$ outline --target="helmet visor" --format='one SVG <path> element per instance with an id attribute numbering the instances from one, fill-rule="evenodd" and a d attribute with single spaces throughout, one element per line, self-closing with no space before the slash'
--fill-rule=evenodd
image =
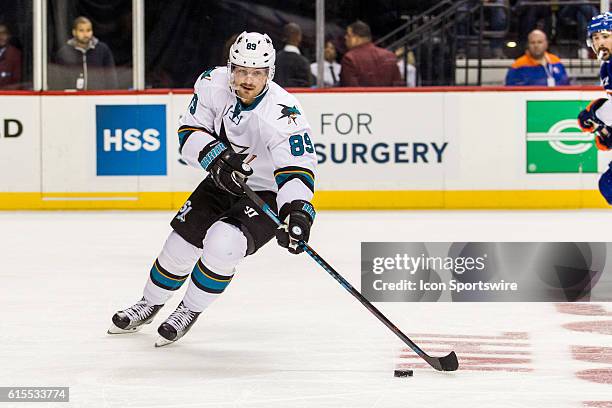
<path id="1" fill-rule="evenodd" d="M 231 73 L 235 78 L 239 79 L 243 79 L 249 77 L 251 77 L 256 80 L 266 80 L 269 73 L 269 68 L 258 68 L 246 67 L 234 64 L 231 64 Z"/>

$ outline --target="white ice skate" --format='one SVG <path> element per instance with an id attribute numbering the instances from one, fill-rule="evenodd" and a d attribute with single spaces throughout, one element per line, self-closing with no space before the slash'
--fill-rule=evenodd
<path id="1" fill-rule="evenodd" d="M 138 331 L 147 324 L 151 323 L 155 316 L 164 305 L 149 305 L 144 297 L 134 305 L 124 310 L 116 312 L 112 318 L 112 323 L 113 323 L 106 333 L 111 334 L 120 334 L 133 333 Z"/>
<path id="2" fill-rule="evenodd" d="M 155 344 L 156 347 L 163 347 L 176 341 L 185 335 L 190 329 L 197 319 L 201 312 L 195 312 L 186 307 L 182 301 L 176 309 L 158 328 L 158 332 L 160 336 Z"/>

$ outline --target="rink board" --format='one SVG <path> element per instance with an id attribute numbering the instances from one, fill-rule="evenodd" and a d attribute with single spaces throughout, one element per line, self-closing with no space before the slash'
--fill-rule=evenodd
<path id="1" fill-rule="evenodd" d="M 612 157 L 609 153 L 597 153 L 591 136 L 580 132 L 574 118 L 586 102 L 602 95 L 598 91 L 573 88 L 565 91 L 517 91 L 341 92 L 296 92 L 303 113 L 310 122 L 319 162 L 317 174 L 315 202 L 320 209 L 593 208 L 608 207 L 597 191 L 597 180 Z M 178 160 L 177 122 L 191 100 L 190 92 L 143 92 L 62 94 L 55 92 L 0 96 L 0 209 L 172 209 L 180 207 L 189 193 L 205 176 L 205 172 L 185 166 Z"/>

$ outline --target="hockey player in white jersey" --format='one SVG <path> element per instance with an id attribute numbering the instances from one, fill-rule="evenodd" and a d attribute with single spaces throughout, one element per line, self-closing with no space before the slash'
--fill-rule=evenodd
<path id="1" fill-rule="evenodd" d="M 151 270 L 141 300 L 134 305 L 114 314 L 109 334 L 136 332 L 151 321 L 176 290 L 189 279 L 185 295 L 178 307 L 158 328 L 159 338 L 155 346 L 161 346 L 174 342 L 186 334 L 198 317 L 226 288 L 234 276 L 237 264 L 245 257 L 253 254 L 276 235 L 278 243 L 294 254 L 302 251 L 297 245 L 298 240 L 308 241 L 315 214 L 311 201 L 314 191 L 316 157 L 310 128 L 298 100 L 272 81 L 274 75 L 275 53 L 272 42 L 266 34 L 242 32 L 231 47 L 227 67 L 220 67 L 204 72 L 195 83 L 193 98 L 181 120 L 178 134 L 182 159 L 190 165 L 209 173 L 191 195 L 171 222 L 173 228 Z M 248 199 L 236 181 L 236 177 L 247 179 L 247 183 L 273 209 L 280 209 L 279 216 L 289 228 L 280 229 Z"/>

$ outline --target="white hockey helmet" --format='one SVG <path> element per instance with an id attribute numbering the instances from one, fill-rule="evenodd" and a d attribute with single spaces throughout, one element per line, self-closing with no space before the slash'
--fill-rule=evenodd
<path id="1" fill-rule="evenodd" d="M 255 32 L 248 33 L 244 30 L 237 38 L 230 48 L 228 62 L 228 69 L 230 73 L 230 87 L 234 90 L 233 82 L 231 73 L 232 71 L 232 65 L 254 68 L 268 68 L 268 75 L 266 88 L 273 79 L 275 70 L 275 50 L 273 46 L 272 41 L 268 35 Z"/>

